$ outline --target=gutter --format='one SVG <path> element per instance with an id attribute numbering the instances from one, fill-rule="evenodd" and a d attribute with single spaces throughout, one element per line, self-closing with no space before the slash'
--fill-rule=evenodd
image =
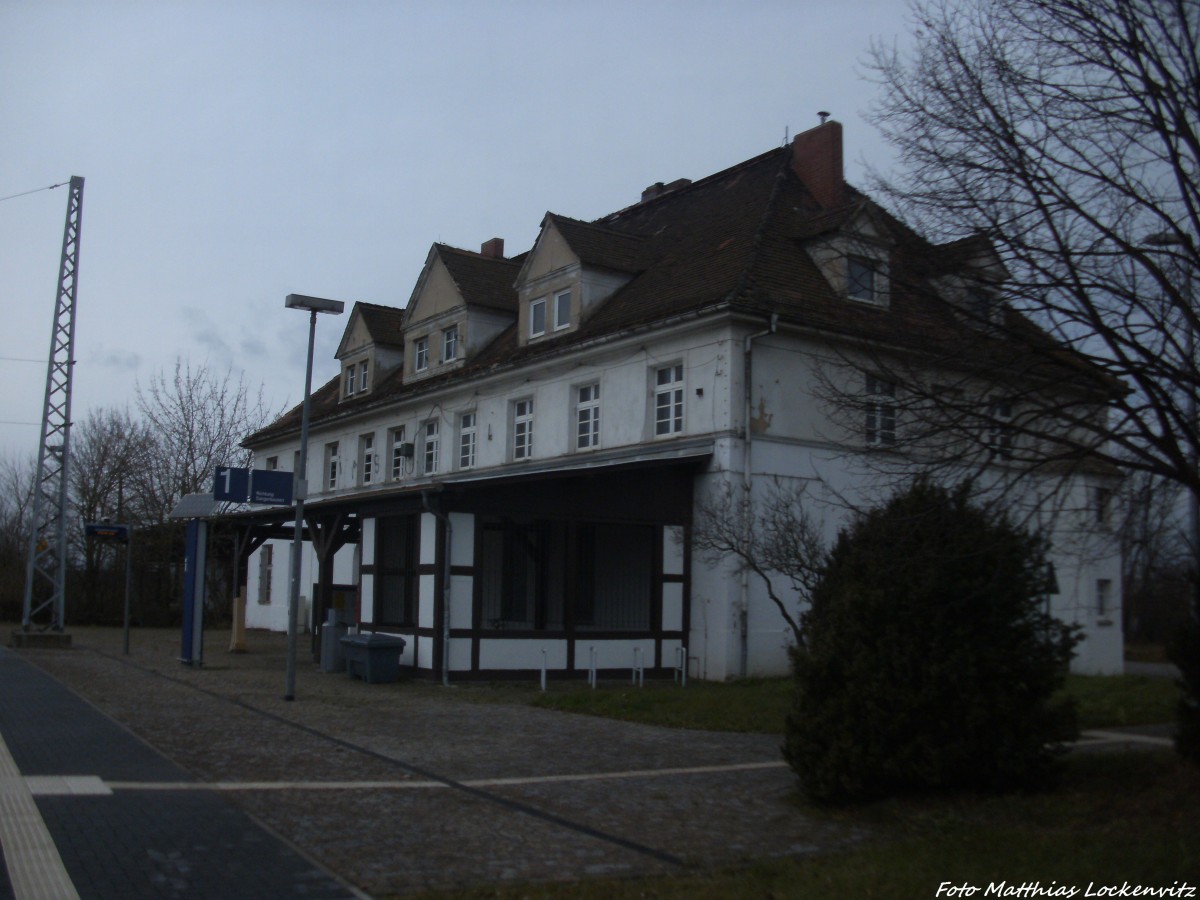
<path id="1" fill-rule="evenodd" d="M 775 333 L 778 325 L 779 317 L 777 313 L 771 313 L 767 328 L 747 335 L 744 340 L 744 445 L 742 483 L 746 505 L 747 515 L 744 524 L 743 546 L 749 548 L 754 525 L 753 519 L 749 514 L 751 509 L 752 465 L 752 361 L 753 343 L 756 339 Z M 740 606 L 739 615 L 740 677 L 745 678 L 748 674 L 748 615 L 749 593 L 749 569 L 743 564 L 740 581 Z"/>

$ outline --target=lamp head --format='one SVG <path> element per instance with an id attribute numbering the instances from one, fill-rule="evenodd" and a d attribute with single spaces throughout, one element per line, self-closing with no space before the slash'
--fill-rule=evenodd
<path id="1" fill-rule="evenodd" d="M 285 299 L 285 307 L 291 309 L 301 309 L 307 311 L 334 314 L 341 314 L 344 309 L 344 302 L 335 300 L 296 294 L 288 294 Z"/>

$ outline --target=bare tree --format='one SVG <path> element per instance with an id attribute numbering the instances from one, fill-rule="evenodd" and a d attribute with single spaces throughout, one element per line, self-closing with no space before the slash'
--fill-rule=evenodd
<path id="1" fill-rule="evenodd" d="M 748 491 L 727 486 L 713 498 L 697 505 L 692 536 L 693 546 L 711 565 L 733 559 L 740 570 L 757 575 L 797 641 L 800 637 L 799 603 L 807 599 L 818 578 L 826 553 L 820 530 L 807 511 L 803 487 L 785 487 L 776 482 L 767 496 L 755 502 Z M 776 582 L 782 576 L 791 586 L 792 596 L 786 596 Z"/>
<path id="2" fill-rule="evenodd" d="M 26 562 L 32 525 L 32 503 L 36 460 L 31 457 L 27 458 L 0 456 L 0 620 L 19 621 L 22 612 Z"/>
<path id="3" fill-rule="evenodd" d="M 900 287 L 931 286 L 947 301 L 947 311 L 975 336 L 923 348 L 941 376 L 934 380 L 895 364 L 896 405 L 909 424 L 949 449 L 1036 469 L 1102 462 L 1161 476 L 1200 496 L 1195 333 L 1200 326 L 1194 294 L 1200 275 L 1200 3 L 1190 0 L 932 0 L 913 6 L 914 48 L 907 54 L 877 43 L 868 63 L 884 89 L 873 119 L 899 153 L 900 175 L 875 178 L 875 188 L 924 238 L 910 237 L 915 264 L 895 273 Z"/>

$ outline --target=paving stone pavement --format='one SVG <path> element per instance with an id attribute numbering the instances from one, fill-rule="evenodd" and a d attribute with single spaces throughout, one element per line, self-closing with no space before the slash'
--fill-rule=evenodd
<path id="1" fill-rule="evenodd" d="M 96 759 L 90 771 L 69 774 L 100 776 L 127 808 L 121 814 L 169 847 L 188 838 L 162 819 L 168 804 L 215 802 L 232 814 L 247 813 L 316 864 L 373 897 L 513 881 L 560 881 L 607 875 L 678 873 L 752 859 L 833 849 L 862 837 L 837 821 L 810 815 L 796 800 L 794 777 L 781 761 L 778 737 L 665 729 L 515 705 L 478 702 L 486 686 L 444 686 L 417 681 L 372 685 L 319 671 L 302 652 L 294 702 L 284 702 L 284 637 L 252 632 L 246 654 L 227 654 L 228 632 L 207 635 L 205 667 L 181 666 L 177 631 L 134 630 L 130 656 L 123 656 L 120 630 L 74 629 L 71 650 L 23 650 L 19 653 L 167 757 L 162 761 Z M 84 797 L 39 797 L 37 804 L 52 833 L 88 828 Z M 167 896 L 220 896 L 182 892 L 184 860 L 161 848 L 152 860 Z M 16 761 L 26 776 L 53 760 L 66 736 L 48 731 L 45 743 Z M 138 859 L 144 837 L 130 834 L 127 855 Z M 318 896 L 315 885 L 296 884 L 288 896 Z"/>

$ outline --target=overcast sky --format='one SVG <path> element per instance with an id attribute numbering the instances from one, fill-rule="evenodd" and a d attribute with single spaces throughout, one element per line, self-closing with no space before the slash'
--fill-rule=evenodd
<path id="1" fill-rule="evenodd" d="M 901 40 L 907 8 L 902 0 L 677 0 L 354 2 L 0 0 L 0 198 L 84 176 L 72 420 L 102 406 L 133 406 L 136 386 L 181 360 L 241 375 L 275 407 L 297 402 L 302 391 L 307 316 L 282 307 L 287 293 L 405 306 L 432 241 L 473 249 L 493 236 L 504 237 L 508 256 L 529 249 L 545 211 L 591 220 L 631 204 L 653 182 L 703 177 L 779 145 L 828 110 L 845 126 L 847 178 L 861 182 L 863 160 L 886 167 L 888 154 L 862 116 L 875 93 L 861 66 L 870 38 Z M 0 454 L 36 454 L 67 198 L 64 187 L 0 201 L 0 377 Z M 315 383 L 331 378 L 345 317 L 319 319 Z"/>

